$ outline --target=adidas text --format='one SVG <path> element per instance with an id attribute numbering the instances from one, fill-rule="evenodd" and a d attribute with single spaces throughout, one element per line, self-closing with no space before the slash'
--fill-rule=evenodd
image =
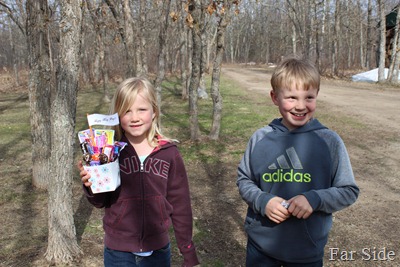
<path id="1" fill-rule="evenodd" d="M 300 183 L 303 182 L 307 183 L 311 182 L 311 174 L 307 173 L 295 172 L 292 168 L 290 171 L 284 172 L 283 169 L 278 169 L 278 170 L 272 173 L 264 173 L 262 177 L 263 180 L 268 183 L 273 182 L 296 182 Z"/>

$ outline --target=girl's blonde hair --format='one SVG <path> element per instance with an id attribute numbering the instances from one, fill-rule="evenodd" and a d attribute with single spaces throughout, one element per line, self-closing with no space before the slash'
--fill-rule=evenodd
<path id="1" fill-rule="evenodd" d="M 320 75 L 318 70 L 311 63 L 306 60 L 295 57 L 288 57 L 278 64 L 271 78 L 271 83 L 273 91 L 277 93 L 281 88 L 290 89 L 294 86 L 296 90 L 304 90 L 308 91 L 310 88 L 317 89 L 319 92 L 320 86 Z"/>
<path id="2" fill-rule="evenodd" d="M 159 125 L 160 111 L 157 103 L 157 99 L 154 87 L 148 79 L 140 77 L 136 77 L 134 78 L 129 78 L 120 83 L 114 94 L 111 105 L 110 110 L 110 114 L 118 113 L 119 118 L 125 114 L 132 106 L 138 94 L 141 93 L 141 96 L 145 98 L 151 105 L 153 109 L 155 116 L 152 122 L 151 128 L 149 130 L 147 134 L 147 139 L 149 144 L 154 147 L 158 146 L 160 140 L 171 141 L 171 140 L 163 136 L 161 133 Z M 121 140 L 123 134 L 123 130 L 120 124 L 112 128 L 115 130 L 115 140 Z"/>

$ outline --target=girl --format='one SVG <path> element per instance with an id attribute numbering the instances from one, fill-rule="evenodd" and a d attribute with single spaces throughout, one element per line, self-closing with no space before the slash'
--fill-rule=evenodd
<path id="1" fill-rule="evenodd" d="M 110 114 L 119 113 L 120 124 L 114 127 L 116 140 L 128 143 L 119 155 L 121 185 L 116 191 L 97 194 L 93 194 L 90 190 L 90 174 L 83 169 L 82 162 L 78 163 L 80 174 L 88 201 L 97 208 L 105 208 L 103 223 L 105 234 L 104 262 L 105 266 L 170 266 L 170 260 L 171 256 L 168 230 L 172 222 L 178 247 L 184 258 L 183 266 L 194 266 L 199 264 L 192 238 L 192 213 L 187 175 L 181 155 L 172 140 L 166 138 L 161 134 L 158 123 L 160 114 L 154 89 L 151 83 L 146 78 L 129 78 L 120 84 L 113 97 Z"/>

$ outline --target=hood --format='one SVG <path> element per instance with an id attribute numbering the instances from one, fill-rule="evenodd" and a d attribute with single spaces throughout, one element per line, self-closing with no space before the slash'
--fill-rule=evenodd
<path id="1" fill-rule="evenodd" d="M 313 118 L 306 124 L 303 126 L 290 131 L 282 124 L 282 118 L 277 118 L 272 121 L 269 125 L 269 126 L 273 128 L 273 130 L 277 132 L 288 133 L 288 132 L 293 133 L 303 133 L 317 130 L 321 129 L 325 129 L 328 127 L 326 127 L 320 123 L 317 119 Z"/>

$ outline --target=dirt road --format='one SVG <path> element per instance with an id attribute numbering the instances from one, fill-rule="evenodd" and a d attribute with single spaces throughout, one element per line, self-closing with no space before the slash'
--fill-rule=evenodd
<path id="1" fill-rule="evenodd" d="M 361 191 L 358 201 L 352 206 L 335 214 L 334 226 L 326 249 L 325 266 L 400 266 L 400 171 L 399 167 L 400 151 L 400 118 L 397 114 L 400 104 L 400 88 L 367 83 L 356 83 L 348 81 L 322 79 L 316 114 L 321 117 L 321 122 L 338 132 L 344 140 L 349 151 L 356 179 Z M 222 71 L 223 75 L 236 81 L 247 90 L 268 95 L 270 88 L 270 77 L 273 69 L 257 68 L 246 68 L 224 67 Z M 396 256 L 388 257 L 389 252 Z M 337 247 L 338 255 L 333 253 Z M 354 251 L 351 258 L 349 251 Z M 328 118 L 326 123 L 323 118 Z"/>
<path id="2" fill-rule="evenodd" d="M 322 79 L 321 84 L 321 89 L 319 97 L 319 101 L 326 102 L 340 110 L 349 114 L 357 116 L 367 123 L 378 123 L 385 127 L 390 127 L 400 131 L 400 116 L 395 116 L 394 112 L 400 107 L 400 88 L 392 88 L 370 83 L 359 83 L 343 81 Z M 240 72 L 237 68 L 232 67 L 230 68 L 223 68 L 223 74 L 230 77 L 240 83 L 247 89 L 251 91 L 258 91 L 268 93 L 271 88 L 270 84 L 270 80 L 272 69 L 258 68 L 240 68 Z"/>

